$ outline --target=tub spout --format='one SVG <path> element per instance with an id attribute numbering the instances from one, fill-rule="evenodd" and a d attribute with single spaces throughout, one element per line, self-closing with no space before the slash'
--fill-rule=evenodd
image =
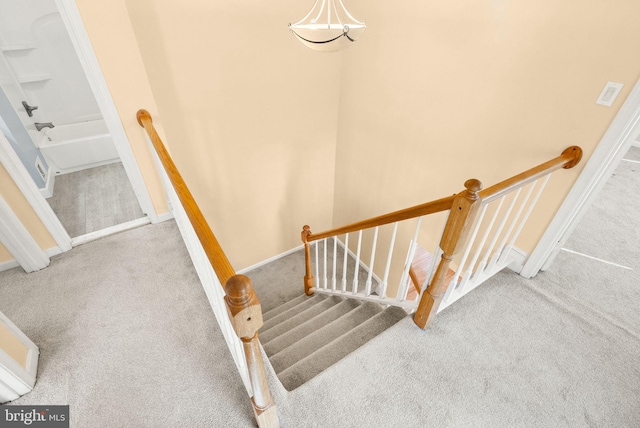
<path id="1" fill-rule="evenodd" d="M 36 122 L 34 124 L 37 130 L 37 131 L 41 131 L 44 128 L 54 128 L 54 125 L 50 122 L 44 123 L 40 123 Z"/>

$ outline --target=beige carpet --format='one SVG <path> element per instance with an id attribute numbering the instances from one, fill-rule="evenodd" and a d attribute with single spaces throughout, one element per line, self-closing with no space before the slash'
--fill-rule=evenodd
<path id="1" fill-rule="evenodd" d="M 440 314 L 432 328 L 423 333 L 408 317 L 298 388 L 287 393 L 269 366 L 270 383 L 286 427 L 640 427 L 640 349 L 638 307 L 640 301 L 637 235 L 640 216 L 619 217 L 626 209 L 607 210 L 603 216 L 596 206 L 593 220 L 605 231 L 596 237 L 593 226 L 579 227 L 570 249 L 586 254 L 623 245 L 631 258 L 616 261 L 632 269 L 619 268 L 564 251 L 550 270 L 529 281 L 505 271 Z M 173 222 L 143 227 L 87 244 L 54 258 L 50 268 L 28 275 L 16 269 L 0 274 L 0 309 L 41 348 L 37 387 L 13 404 L 70 404 L 73 427 L 254 427 L 251 406 Z M 284 281 L 301 282 L 302 266 L 284 261 L 248 275 L 277 295 Z M 635 214 L 640 210 L 640 198 L 623 198 Z M 622 182 L 634 181 L 635 190 L 640 184 L 636 166 Z M 608 205 L 619 203 L 616 197 L 601 203 Z M 625 191 L 626 196 L 639 194 Z"/>

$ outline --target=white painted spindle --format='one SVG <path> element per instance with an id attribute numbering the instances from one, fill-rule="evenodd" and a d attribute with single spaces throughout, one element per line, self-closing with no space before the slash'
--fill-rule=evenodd
<path id="1" fill-rule="evenodd" d="M 366 286 L 365 295 L 368 296 L 371 294 L 372 277 L 374 268 L 375 256 L 379 228 L 375 226 L 370 260 L 368 276 L 366 282 Z"/>
<path id="2" fill-rule="evenodd" d="M 480 243 L 476 247 L 476 249 L 467 269 L 464 272 L 459 286 L 462 293 L 466 293 L 466 286 L 473 272 L 475 266 L 482 251 L 482 249 L 487 238 L 490 229 L 490 225 L 484 233 Z M 488 204 L 481 207 L 481 211 L 479 216 L 478 225 L 481 224 L 488 208 Z M 495 221 L 495 215 L 493 219 Z"/>
<path id="3" fill-rule="evenodd" d="M 518 199 L 522 189 L 521 186 L 516 192 L 512 199 L 510 204 L 503 217 L 497 229 L 494 242 L 493 240 L 492 242 L 494 245 L 490 246 L 493 248 L 496 243 L 504 228 Z M 487 271 L 490 271 L 494 266 L 497 261 L 499 255 L 503 245 L 507 241 L 504 237 L 500 243 L 495 249 L 492 253 L 491 258 L 486 268 Z"/>
<path id="4" fill-rule="evenodd" d="M 319 248 L 319 243 L 317 240 L 314 244 L 315 250 L 315 278 L 318 283 L 316 286 L 321 285 L 321 280 L 319 274 L 319 251 L 318 246 Z"/>
<path id="5" fill-rule="evenodd" d="M 485 243 L 488 237 L 492 230 L 504 202 L 504 196 L 499 199 L 498 204 L 488 225 L 486 226 L 485 233 L 479 246 L 479 251 L 482 251 Z M 484 255 L 473 276 L 473 281 L 478 281 L 483 272 L 488 260 L 493 245 L 491 245 L 484 251 Z"/>
<path id="6" fill-rule="evenodd" d="M 349 235 L 348 232 L 345 236 L 343 264 L 343 270 L 342 274 L 341 285 L 342 293 L 346 293 L 347 281 L 347 265 L 348 257 L 349 239 Z"/>
<path id="7" fill-rule="evenodd" d="M 354 273 L 352 289 L 352 294 L 357 294 L 358 286 L 358 280 L 360 265 L 361 241 L 362 243 L 362 230 L 360 230 L 358 236 L 358 242 L 357 247 L 356 260 L 354 269 Z"/>
<path id="8" fill-rule="evenodd" d="M 394 227 L 390 244 L 388 252 L 387 262 L 385 268 L 384 276 L 380 293 L 380 298 L 386 298 L 386 291 L 388 283 L 388 277 L 389 275 L 394 246 L 398 227 L 398 222 L 394 223 Z"/>
<path id="9" fill-rule="evenodd" d="M 323 239 L 324 258 L 323 269 L 323 275 L 324 279 L 323 288 L 326 290 L 328 287 L 327 266 L 327 238 Z"/>
<path id="10" fill-rule="evenodd" d="M 425 279 L 424 283 L 422 284 L 420 296 L 426 289 L 430 283 L 432 278 L 435 273 L 436 267 L 443 253 L 442 249 L 440 247 L 440 241 L 446 227 L 450 211 L 447 211 L 447 214 L 442 225 L 440 232 L 438 236 L 440 237 L 437 242 L 434 250 L 430 266 Z"/>
<path id="11" fill-rule="evenodd" d="M 536 205 L 551 175 L 552 174 L 547 174 L 543 181 L 539 187 L 534 197 L 528 207 L 511 239 L 509 243 L 503 252 L 502 256 L 499 260 L 499 263 L 503 264 L 506 262 L 506 258 L 508 257 L 515 245 L 515 242 L 521 232 L 523 228 L 530 216 L 532 211 Z M 535 183 L 531 186 L 535 185 Z"/>
<path id="12" fill-rule="evenodd" d="M 337 259 L 337 237 L 333 236 L 333 256 L 331 286 L 332 291 L 336 291 L 336 281 Z"/>
<path id="13" fill-rule="evenodd" d="M 461 276 L 464 272 L 465 266 L 469 255 L 480 227 L 484 213 L 484 209 L 476 220 L 473 228 L 472 233 L 467 242 L 464 250 L 463 255 L 456 271 L 452 278 L 443 298 L 445 302 L 447 302 L 451 294 L 459 284 L 458 282 Z"/>

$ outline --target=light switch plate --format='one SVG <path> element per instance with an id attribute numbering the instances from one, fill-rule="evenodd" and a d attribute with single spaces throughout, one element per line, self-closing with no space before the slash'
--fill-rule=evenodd
<path id="1" fill-rule="evenodd" d="M 615 100 L 621 89 L 624 85 L 620 83 L 612 82 L 607 82 L 604 88 L 598 98 L 596 104 L 607 106 L 611 106 Z"/>

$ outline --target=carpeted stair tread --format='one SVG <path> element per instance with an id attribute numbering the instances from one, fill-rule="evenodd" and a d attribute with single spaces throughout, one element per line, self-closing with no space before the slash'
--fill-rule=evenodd
<path id="1" fill-rule="evenodd" d="M 261 334 L 269 329 L 310 308 L 327 300 L 326 296 L 316 294 L 316 295 L 310 297 L 304 296 L 306 297 L 303 301 L 292 307 L 272 317 L 265 321 L 261 329 L 260 330 Z"/>
<path id="2" fill-rule="evenodd" d="M 301 295 L 274 308 L 267 312 L 263 313 L 263 321 L 267 322 L 266 321 L 287 310 L 288 310 L 311 297 L 304 294 Z"/>
<path id="3" fill-rule="evenodd" d="M 301 323 L 280 335 L 269 340 L 268 343 L 263 340 L 264 339 L 261 335 L 261 341 L 267 355 L 273 355 L 279 352 L 316 331 L 319 326 L 326 325 L 346 314 L 360 305 L 359 301 L 352 299 L 346 299 L 311 319 L 307 319 Z M 276 331 L 275 327 L 269 331 Z M 313 308 L 320 306 L 316 304 Z"/>
<path id="4" fill-rule="evenodd" d="M 381 306 L 377 304 L 369 302 L 364 302 L 355 309 L 345 315 L 324 326 L 319 326 L 314 332 L 276 354 L 269 357 L 274 370 L 279 373 L 338 338 L 354 329 L 379 313 L 383 310 Z M 354 337 L 353 341 L 358 341 Z"/>
<path id="5" fill-rule="evenodd" d="M 363 345 L 408 315 L 403 309 L 396 307 L 389 307 L 331 342 L 282 371 L 278 372 L 278 377 L 285 388 L 290 391 L 303 384 Z"/>
<path id="6" fill-rule="evenodd" d="M 321 314 L 342 302 L 342 298 L 334 296 L 327 297 L 322 295 L 322 300 L 311 306 L 301 304 L 284 313 L 292 315 L 287 319 L 274 318 L 264 325 L 260 330 L 261 343 L 264 345 L 311 319 Z M 293 310 L 297 308 L 301 310 L 298 312 Z M 273 321 L 279 321 L 276 323 Z"/>

